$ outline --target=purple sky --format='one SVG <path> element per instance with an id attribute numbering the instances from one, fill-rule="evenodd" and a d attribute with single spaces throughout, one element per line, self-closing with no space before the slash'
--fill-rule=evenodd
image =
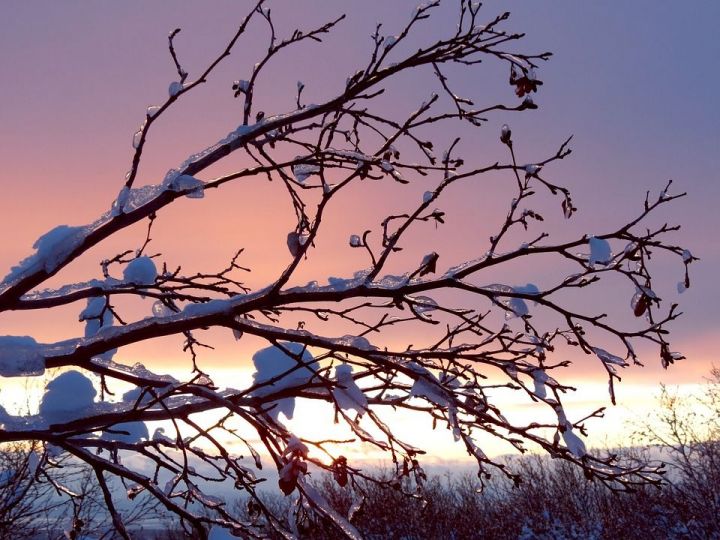
<path id="1" fill-rule="evenodd" d="M 554 51 L 555 57 L 538 72 L 545 83 L 536 99 L 540 110 L 522 115 L 494 116 L 477 140 L 466 143 L 486 161 L 504 158 L 496 137 L 501 123 L 509 122 L 526 161 L 553 151 L 568 134 L 574 134 L 573 156 L 552 170 L 552 179 L 571 188 L 580 213 L 570 226 L 574 232 L 601 232 L 638 212 L 646 190 L 660 191 L 669 177 L 690 196 L 666 208 L 663 218 L 684 225 L 674 239 L 703 260 L 692 267 L 693 287 L 678 299 L 674 289 L 683 269 L 674 261 L 660 274 L 666 282 L 661 294 L 669 301 L 680 301 L 686 315 L 674 325 L 675 347 L 690 357 L 665 376 L 653 355 L 644 371 L 633 370 L 630 379 L 645 383 L 699 381 L 715 358 L 720 296 L 715 278 L 720 257 L 718 204 L 720 200 L 720 115 L 717 104 L 720 4 L 712 0 L 688 3 L 655 1 L 581 3 L 569 0 L 550 2 L 487 2 L 484 11 L 488 19 L 505 8 L 513 12 L 507 28 L 527 33 L 523 51 Z M 106 211 L 119 189 L 131 158 L 131 137 L 143 118 L 145 106 L 161 102 L 176 75 L 165 46 L 168 32 L 179 25 L 178 51 L 191 77 L 224 46 L 247 2 L 133 1 L 110 3 L 38 1 L 5 5 L 0 20 L 0 163 L 0 236 L 0 275 L 29 253 L 34 239 L 57 224 L 84 224 Z M 249 191 L 229 188 L 227 197 L 182 202 L 159 219 L 155 249 L 174 262 L 196 269 L 220 266 L 240 244 L 252 246 L 258 261 L 249 283 L 260 285 L 263 273 L 277 267 L 276 256 L 293 216 L 286 206 L 279 217 L 268 202 L 278 195 L 271 184 Z M 305 80 L 307 102 L 317 102 L 331 94 L 360 63 L 369 49 L 369 35 L 376 20 L 384 20 L 389 34 L 407 19 L 415 1 L 286 1 L 270 2 L 281 26 L 318 24 L 343 12 L 350 17 L 324 45 L 308 45 L 274 63 L 262 88 L 261 105 L 270 114 L 292 109 L 296 80 Z M 177 105 L 150 138 L 140 183 L 157 183 L 169 169 L 238 125 L 239 103 L 231 98 L 230 83 L 246 74 L 265 42 L 263 28 L 253 29 L 208 85 Z M 486 238 L 481 221 L 493 202 L 502 201 L 502 191 L 479 187 L 470 192 L 449 194 L 444 209 L 457 216 L 448 226 L 447 266 L 468 242 L 467 230 Z M 0 316 L 0 334 L 37 334 L 41 340 L 63 339 L 78 330 L 76 306 L 64 311 L 61 319 L 44 315 Z M 461 92 L 479 101 L 508 89 L 505 69 L 490 65 L 459 76 Z M 98 277 L 98 260 L 141 241 L 142 229 L 136 228 L 67 268 L 71 280 Z M 392 100 L 383 105 L 390 110 L 411 111 L 433 91 L 431 79 L 420 73 L 414 79 L 400 81 Z M 340 276 L 364 265 L 358 254 L 321 260 Z M 341 212 L 326 245 L 348 236 Z M 373 202 L 373 197 L 359 192 L 358 199 L 380 212 L 396 201 Z M 430 37 L 455 22 L 441 17 L 434 27 L 423 27 Z M 169 342 L 137 347 L 132 354 L 155 354 Z M 186 245 L 194 246 L 195 256 L 181 260 Z M 167 367 L 182 356 L 160 355 Z M 302 276 L 310 280 L 318 267 L 311 264 Z M 629 302 L 627 291 L 621 290 L 618 302 Z M 538 281 L 553 270 L 539 268 Z M 250 342 L 244 354 L 259 344 Z M 345 210 L 357 201 L 345 201 Z"/>

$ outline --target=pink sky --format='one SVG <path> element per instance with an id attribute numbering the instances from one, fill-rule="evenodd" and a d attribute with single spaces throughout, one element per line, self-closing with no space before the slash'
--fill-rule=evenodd
<path id="1" fill-rule="evenodd" d="M 667 302 L 680 301 L 685 315 L 674 326 L 674 346 L 689 358 L 664 374 L 655 353 L 647 358 L 645 370 L 630 369 L 627 378 L 636 384 L 698 383 L 715 359 L 719 294 L 715 279 L 720 261 L 719 226 L 720 117 L 716 103 L 718 43 L 715 26 L 720 16 L 718 3 L 634 2 L 619 9 L 606 3 L 580 4 L 569 1 L 548 3 L 487 2 L 487 18 L 508 5 L 513 14 L 508 28 L 529 33 L 523 50 L 553 51 L 556 55 L 539 73 L 545 84 L 536 99 L 541 109 L 530 113 L 492 116 L 477 138 L 465 142 L 465 152 L 487 162 L 505 157 L 496 136 L 502 123 L 511 123 L 524 162 L 551 153 L 568 134 L 574 134 L 572 159 L 552 167 L 552 179 L 571 188 L 580 213 L 568 226 L 573 234 L 603 232 L 639 211 L 646 190 L 660 191 L 669 177 L 690 196 L 668 207 L 662 217 L 684 228 L 673 238 L 703 260 L 692 267 L 693 287 L 679 298 L 674 285 L 682 276 L 682 265 L 673 260 L 659 274 L 665 281 L 659 292 Z M 162 101 L 176 75 L 166 47 L 167 32 L 180 26 L 177 49 L 191 77 L 225 45 L 243 11 L 236 2 L 155 2 L 91 3 L 46 1 L 7 5 L 0 23 L 0 163 L 1 274 L 30 253 L 34 240 L 57 224 L 84 225 L 106 211 L 121 186 L 132 155 L 131 138 L 143 118 L 145 107 Z M 284 237 L 294 225 L 293 213 L 280 184 L 256 180 L 208 194 L 203 201 L 185 200 L 162 212 L 153 235 L 153 249 L 172 265 L 182 264 L 187 270 L 220 269 L 238 247 L 246 247 L 250 286 L 261 286 L 288 261 Z M 275 2 L 280 25 L 320 23 L 346 11 L 350 17 L 324 44 L 305 45 L 272 65 L 261 89 L 260 108 L 271 114 L 292 109 L 297 79 L 306 82 L 305 100 L 316 103 L 331 94 L 365 57 L 374 21 L 384 19 L 389 33 L 406 19 L 416 2 L 355 1 Z M 166 171 L 238 126 L 240 109 L 229 88 L 233 80 L 244 77 L 263 45 L 263 32 L 253 30 L 206 85 L 179 102 L 151 134 L 139 183 L 159 183 Z M 298 275 L 297 282 L 349 274 L 367 264 L 359 251 L 345 248 L 348 235 L 422 194 L 433 182 L 420 179 L 408 188 L 380 191 L 372 186 L 349 192 L 329 218 L 329 230 L 318 239 L 317 254 Z M 421 256 L 428 243 L 443 245 L 441 267 L 481 255 L 484 243 L 508 202 L 501 178 L 449 192 L 441 205 L 451 218 L 438 232 L 428 227 L 416 234 L 413 254 Z M 0 334 L 32 334 L 44 342 L 76 336 L 78 305 L 50 314 L 0 314 Z M 99 277 L 98 260 L 141 244 L 145 228 L 137 226 L 93 250 L 54 279 L 53 283 Z M 116 359 L 181 370 L 189 366 L 176 337 L 121 350 Z M 421 73 L 399 81 L 392 98 L 381 106 L 400 115 L 413 110 L 434 90 L 432 79 Z M 505 70 L 488 64 L 485 71 L 460 76 L 462 92 L 479 101 L 508 91 Z M 227 332 L 214 335 L 219 350 L 206 358 L 207 366 L 249 365 L 247 358 L 260 343 L 248 339 L 236 345 Z M 555 267 L 514 268 L 516 282 L 553 280 Z M 599 368 L 581 358 L 573 375 L 578 378 L 601 376 Z M 633 291 L 617 290 L 617 302 L 627 303 Z M 215 173 L 243 165 L 232 158 Z M 127 312 L 142 317 L 147 306 L 135 305 Z M 560 227 L 562 220 L 552 215 L 547 226 Z M 454 133 L 437 133 L 439 140 L 449 140 Z"/>

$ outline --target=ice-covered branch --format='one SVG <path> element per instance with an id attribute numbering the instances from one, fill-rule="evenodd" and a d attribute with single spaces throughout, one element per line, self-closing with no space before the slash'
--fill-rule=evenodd
<path id="1" fill-rule="evenodd" d="M 690 287 L 689 267 L 698 258 L 667 239 L 679 226 L 653 221 L 677 197 L 669 182 L 658 196 L 648 194 L 638 213 L 592 234 L 579 231 L 560 240 L 545 226 L 548 211 L 568 220 L 577 212 L 569 189 L 553 179 L 555 168 L 570 155 L 570 137 L 546 155 L 529 156 L 506 123 L 497 135 L 498 158 L 467 154 L 467 142 L 493 118 L 537 108 L 532 96 L 543 87 L 536 71 L 551 55 L 518 52 L 523 35 L 503 30 L 509 14 L 492 17 L 482 26 L 479 4 L 458 0 L 457 25 L 448 35 L 428 37 L 428 19 L 439 16 L 440 0 L 419 6 L 393 35 L 376 25 L 366 61 L 320 104 L 303 105 L 309 91 L 301 81 L 287 90 L 297 108 L 285 113 L 254 111 L 254 103 L 272 58 L 303 41 L 319 42 L 346 23 L 343 15 L 305 30 L 285 30 L 261 0 L 244 17 L 223 51 L 193 80 L 183 66 L 176 29 L 167 40 L 177 77 L 164 104 L 150 110 L 134 138 L 132 168 L 110 210 L 88 226 L 59 226 L 37 239 L 34 253 L 15 266 L 0 284 L 0 311 L 33 310 L 55 313 L 74 305 L 85 330 L 79 336 L 53 343 L 39 343 L 30 335 L 0 336 L 0 377 L 31 377 L 62 367 L 46 387 L 37 415 L 14 416 L 0 408 L 0 442 L 42 440 L 45 456 L 65 451 L 92 468 L 117 533 L 127 538 L 129 532 L 111 477 L 126 483 L 129 500 L 145 492 L 204 537 L 209 526 L 234 529 L 247 537 L 292 534 L 297 524 L 273 513 L 255 491 L 264 462 L 277 470 L 280 491 L 299 496 L 297 509 L 319 514 L 349 538 L 358 536 L 351 519 L 332 509 L 306 478 L 316 470 L 328 471 L 342 488 L 355 489 L 374 476 L 347 457 L 347 446 L 362 443 L 387 456 L 393 467 L 392 477 L 373 480 L 400 489 L 402 478 L 415 478 L 422 498 L 424 444 L 398 436 L 390 418 L 396 411 L 424 417 L 447 432 L 476 463 L 482 480 L 493 471 L 519 482 L 518 474 L 482 449 L 486 435 L 517 451 L 540 450 L 580 467 L 587 476 L 618 490 L 660 481 L 660 470 L 650 463 L 626 464 L 586 447 L 587 420 L 602 417 L 603 408 L 576 419 L 562 402 L 575 389 L 565 378 L 571 363 L 589 358 L 607 373 L 611 402 L 623 368 L 642 360 L 637 344 L 656 347 L 664 368 L 683 357 L 670 346 L 669 327 L 680 314 L 677 304 L 661 299 L 657 270 L 672 260 L 685 268 L 678 290 Z M 264 274 L 264 283 L 250 287 L 243 276 L 259 264 L 239 245 L 225 267 L 185 273 L 181 264 L 166 259 L 152 238 L 164 209 L 182 198 L 202 199 L 207 190 L 268 180 L 279 182 L 290 218 L 279 267 Z M 242 118 L 231 132 L 177 165 L 155 184 L 135 186 L 149 128 L 196 86 L 206 82 L 239 41 L 253 20 L 268 28 L 268 44 L 246 78 L 232 84 L 235 97 L 242 97 Z M 511 195 L 494 223 L 484 220 L 480 234 L 456 240 L 463 253 L 450 263 L 443 246 L 413 239 L 429 226 L 442 227 L 457 209 L 444 207 L 450 187 L 459 191 L 490 177 L 505 177 Z M 238 389 L 214 382 L 203 358 L 214 343 L 199 333 L 207 328 L 222 328 L 239 340 L 253 337 L 268 345 L 252 356 L 253 382 Z M 368 193 L 389 185 L 408 196 L 368 224 L 343 210 L 354 229 L 337 252 L 323 254 L 322 239 L 352 188 Z M 147 228 L 137 245 L 101 261 L 98 278 L 45 290 L 38 288 L 94 246 L 147 218 Z M 191 375 L 185 380 L 158 374 L 154 359 L 127 366 L 128 346 L 172 335 L 181 336 Z M 484 104 L 456 72 L 482 69 L 481 59 L 500 63 L 510 71 L 508 98 Z M 377 102 L 394 94 L 394 80 L 406 73 L 421 74 L 431 81 L 430 95 L 411 112 L 390 110 Z M 322 404 L 333 411 L 341 436 L 293 433 L 296 401 Z M 296 283 L 309 262 L 343 259 L 352 249 L 366 262 L 351 277 L 330 276 L 322 263 L 314 266 L 316 282 Z M 248 496 L 248 517 L 234 515 L 224 502 L 203 491 L 205 484 L 227 482 Z M 526 420 L 510 422 L 497 398 L 511 392 L 534 408 Z M 533 268 L 549 260 L 559 269 L 543 283 L 509 277 L 511 267 Z M 199 178 L 237 152 L 244 164 L 211 178 Z M 117 389 L 129 383 L 133 388 L 120 397 Z M 598 308 L 596 290 L 609 300 Z M 236 443 L 249 458 L 234 454 Z M 627 289 L 618 296 L 617 282 Z"/>

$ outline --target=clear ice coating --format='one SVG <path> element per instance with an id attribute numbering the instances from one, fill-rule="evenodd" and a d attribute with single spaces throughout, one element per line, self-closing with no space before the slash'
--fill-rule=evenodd
<path id="1" fill-rule="evenodd" d="M 425 313 L 433 311 L 438 308 L 438 303 L 433 299 L 427 296 L 415 296 L 410 298 L 414 303 L 413 308 L 416 313 Z"/>
<path id="2" fill-rule="evenodd" d="M 610 364 L 618 365 L 622 367 L 627 367 L 628 365 L 625 359 L 612 354 L 601 348 L 597 347 L 591 347 L 593 351 L 603 363 Z"/>
<path id="3" fill-rule="evenodd" d="M 364 350 L 372 350 L 377 349 L 369 341 L 367 338 L 361 336 L 349 335 L 350 334 L 331 340 L 336 344 L 349 347 L 353 347 L 357 349 Z"/>
<path id="4" fill-rule="evenodd" d="M 493 284 L 482 287 L 487 290 L 497 292 L 498 301 L 507 308 L 505 315 L 506 320 L 516 317 L 522 317 L 529 314 L 529 309 L 526 301 L 522 298 L 513 297 L 507 295 L 515 293 L 530 295 L 539 295 L 540 291 L 536 284 L 528 283 L 525 285 L 512 287 L 504 284 Z"/>
<path id="5" fill-rule="evenodd" d="M 302 489 L 307 498 L 311 500 L 313 504 L 317 509 L 334 523 L 343 533 L 345 537 L 351 540 L 362 540 L 362 536 L 356 528 L 346 519 L 337 512 L 324 497 L 320 491 L 311 484 L 306 482 L 301 476 L 297 481 L 302 487 Z"/>
<path id="6" fill-rule="evenodd" d="M 413 361 L 408 363 L 407 367 L 417 374 L 410 392 L 410 396 L 417 397 L 423 397 L 439 406 L 444 407 L 448 406 L 448 399 L 436 376 L 426 368 Z"/>
<path id="7" fill-rule="evenodd" d="M 116 441 L 127 443 L 134 443 L 149 439 L 149 435 L 147 427 L 143 421 L 135 421 L 133 422 L 128 422 L 115 424 L 102 431 L 101 440 Z"/>
<path id="8" fill-rule="evenodd" d="M 168 186 L 171 190 L 179 192 L 186 192 L 186 197 L 191 198 L 204 198 L 204 182 L 190 175 L 183 174 L 174 176 L 173 177 Z"/>
<path id="9" fill-rule="evenodd" d="M 379 281 L 373 282 L 373 287 L 387 289 L 393 289 L 401 287 L 407 284 L 409 275 L 408 274 L 404 274 L 400 276 L 396 275 L 386 275 L 382 277 Z"/>
<path id="10" fill-rule="evenodd" d="M 154 316 L 159 317 L 164 317 L 169 316 L 175 314 L 175 312 L 161 301 L 157 299 L 152 305 L 152 312 Z"/>
<path id="11" fill-rule="evenodd" d="M 164 191 L 165 186 L 153 184 L 131 189 L 124 187 L 119 194 L 117 199 L 113 203 L 111 210 L 111 215 L 116 216 L 125 213 L 129 213 L 142 207 L 154 200 Z"/>
<path id="12" fill-rule="evenodd" d="M 125 211 L 125 207 L 128 202 L 130 195 L 131 190 L 127 186 L 123 186 L 123 187 L 118 194 L 117 198 L 113 202 L 111 209 L 111 216 L 115 217 L 124 213 Z"/>
<path id="13" fill-rule="evenodd" d="M 293 174 L 298 182 L 302 183 L 306 181 L 311 175 L 316 174 L 320 172 L 320 167 L 316 165 L 308 164 L 296 164 L 292 166 L 292 170 Z"/>

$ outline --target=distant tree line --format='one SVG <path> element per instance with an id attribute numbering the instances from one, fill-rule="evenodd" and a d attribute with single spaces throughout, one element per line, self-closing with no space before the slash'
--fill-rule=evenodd
<path id="1" fill-rule="evenodd" d="M 472 476 L 433 476 L 428 479 L 413 477 L 393 486 L 392 476 L 388 474 L 386 486 L 371 482 L 361 482 L 363 495 L 344 489 L 329 475 L 316 483 L 335 509 L 347 516 L 355 503 L 354 523 L 367 539 L 402 538 L 406 540 L 434 539 L 507 538 L 548 540 L 571 539 L 720 539 L 720 369 L 714 368 L 703 395 L 688 398 L 666 388 L 661 391 L 657 423 L 638 425 L 632 442 L 641 445 L 616 451 L 628 461 L 646 462 L 655 459 L 665 462 L 665 483 L 662 488 L 652 485 L 639 486 L 634 492 L 612 491 L 600 483 L 587 480 L 580 469 L 566 462 L 541 455 L 511 458 L 524 480 L 518 487 L 502 476 L 494 476 L 479 493 L 479 482 Z M 338 538 L 328 523 L 308 520 L 300 536 L 319 539 Z M 289 500 L 276 498 L 275 504 L 289 510 Z M 415 498 L 406 496 L 415 491 Z"/>

